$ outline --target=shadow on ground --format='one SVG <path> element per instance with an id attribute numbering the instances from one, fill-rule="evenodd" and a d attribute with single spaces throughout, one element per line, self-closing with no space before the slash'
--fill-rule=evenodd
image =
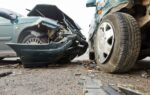
<path id="1" fill-rule="evenodd" d="M 83 66 L 84 63 L 88 63 L 88 59 L 87 61 L 82 61 L 74 60 L 74 61 L 66 63 L 50 63 L 49 66 L 46 66 L 34 67 L 30 69 L 37 69 L 41 68 L 44 69 L 42 68 L 47 69 L 54 69 L 65 68 L 70 67 Z M 23 68 L 23 66 L 20 60 L 19 59 L 13 60 L 15 59 L 12 60 L 6 59 L 4 60 L 0 60 L 0 68 L 12 68 L 10 67 L 15 68 Z"/>
<path id="2" fill-rule="evenodd" d="M 150 70 L 150 60 L 141 60 L 139 61 L 138 61 L 135 65 L 133 69 L 136 70 Z"/>
<path id="3" fill-rule="evenodd" d="M 39 67 L 35 69 L 42 68 L 48 69 L 46 68 L 51 69 L 56 69 L 70 67 L 82 66 L 91 64 L 89 60 L 73 60 L 72 62 L 66 63 L 59 63 L 61 64 L 57 63 L 58 64 L 54 63 L 49 64 L 49 66 L 47 67 Z M 142 71 L 150 71 L 150 58 L 146 58 L 146 59 L 138 61 L 136 63 L 132 70 L 129 72 L 132 73 Z M 6 60 L 0 60 L 0 67 L 6 68 L 5 67 L 5 66 L 8 67 L 12 67 L 10 66 L 14 67 L 14 65 L 18 66 L 19 65 L 21 67 L 23 67 L 21 61 L 19 59 L 13 60 L 8 60 L 10 59 Z"/>
<path id="4" fill-rule="evenodd" d="M 5 65 L 10 65 L 17 64 L 21 64 L 21 61 L 19 60 L 0 60 L 0 66 Z"/>

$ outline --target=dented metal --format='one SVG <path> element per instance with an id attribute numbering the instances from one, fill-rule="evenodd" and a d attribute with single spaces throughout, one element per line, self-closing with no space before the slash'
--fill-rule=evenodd
<path id="1" fill-rule="evenodd" d="M 86 39 L 82 34 L 80 30 L 81 28 L 68 16 L 59 9 L 54 5 L 37 5 L 29 12 L 28 17 L 41 17 L 39 18 L 43 20 L 37 24 L 36 28 L 34 27 L 38 31 L 33 30 L 29 32 L 35 37 L 23 40 L 23 43 L 7 43 L 17 54 L 21 59 L 24 64 L 42 64 L 40 63 L 47 64 L 56 62 L 60 62 L 64 60 L 70 61 L 71 60 L 77 56 L 79 56 L 85 53 L 88 46 Z"/>
<path id="2" fill-rule="evenodd" d="M 50 63 L 50 62 L 52 63 L 57 61 L 62 57 L 60 56 L 65 56 L 66 51 L 70 48 L 73 43 L 73 40 L 74 42 L 76 36 L 71 36 L 73 37 L 67 37 L 63 39 L 63 41 L 55 43 L 54 42 L 52 43 L 46 44 L 36 45 L 20 44 L 16 43 L 12 44 L 14 43 L 9 43 L 8 45 L 17 52 L 18 56 L 20 57 L 23 62 L 41 62 Z"/>

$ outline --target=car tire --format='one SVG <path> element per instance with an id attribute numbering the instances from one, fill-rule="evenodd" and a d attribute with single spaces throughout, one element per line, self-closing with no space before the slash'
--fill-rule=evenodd
<path id="1" fill-rule="evenodd" d="M 134 65 L 139 55 L 141 44 L 141 36 L 139 27 L 136 21 L 133 17 L 129 15 L 124 13 L 117 12 L 112 14 L 111 14 L 104 17 L 100 23 L 97 30 L 95 34 L 94 44 L 95 58 L 96 62 L 101 70 L 102 70 L 109 73 L 121 73 L 129 71 Z"/>
<path id="2" fill-rule="evenodd" d="M 41 44 L 49 42 L 46 40 L 48 39 L 42 39 L 44 38 L 37 37 L 34 35 L 30 33 L 24 37 L 23 38 L 21 42 L 20 43 L 33 44 Z"/>
<path id="3" fill-rule="evenodd" d="M 34 35 L 30 33 L 27 35 L 26 35 L 20 43 L 33 44 L 37 44 L 35 45 L 40 44 L 46 43 L 49 42 L 45 39 L 42 39 L 38 37 L 37 37 Z M 39 67 L 43 67 L 48 66 L 48 63 L 44 63 L 30 62 L 26 62 L 26 60 L 22 59 L 22 63 L 25 69 L 26 68 L 30 68 Z M 30 31 L 29 29 L 28 32 Z M 33 31 L 33 30 L 32 29 L 32 31 Z M 32 41 L 33 41 L 33 42 L 32 43 Z"/>

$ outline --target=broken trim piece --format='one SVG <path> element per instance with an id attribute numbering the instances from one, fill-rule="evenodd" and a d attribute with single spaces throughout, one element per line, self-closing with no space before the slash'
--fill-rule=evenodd
<path id="1" fill-rule="evenodd" d="M 52 42 L 48 44 L 34 45 L 25 44 L 15 43 L 10 43 L 6 44 L 8 45 L 13 49 L 15 50 L 17 54 L 21 59 L 24 62 L 36 62 L 34 63 L 39 62 L 47 63 L 51 62 L 55 62 L 62 58 L 65 53 L 71 46 L 76 37 L 76 35 L 69 35 L 66 37 L 61 41 L 59 42 Z"/>

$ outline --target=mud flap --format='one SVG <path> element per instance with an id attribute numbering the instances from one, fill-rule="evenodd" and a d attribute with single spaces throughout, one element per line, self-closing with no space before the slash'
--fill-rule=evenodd
<path id="1" fill-rule="evenodd" d="M 17 56 L 19 56 L 22 62 L 23 63 L 27 64 L 31 63 L 30 64 L 34 63 L 38 64 L 39 62 L 39 64 L 44 63 L 42 64 L 48 63 L 46 64 L 51 63 L 52 63 L 57 61 L 62 58 L 67 50 L 72 44 L 75 38 L 75 36 L 73 36 L 69 38 L 64 38 L 63 41 L 59 42 L 54 42 L 47 44 L 36 45 L 32 45 L 17 43 L 7 43 L 7 45 L 11 47 L 17 54 Z"/>

